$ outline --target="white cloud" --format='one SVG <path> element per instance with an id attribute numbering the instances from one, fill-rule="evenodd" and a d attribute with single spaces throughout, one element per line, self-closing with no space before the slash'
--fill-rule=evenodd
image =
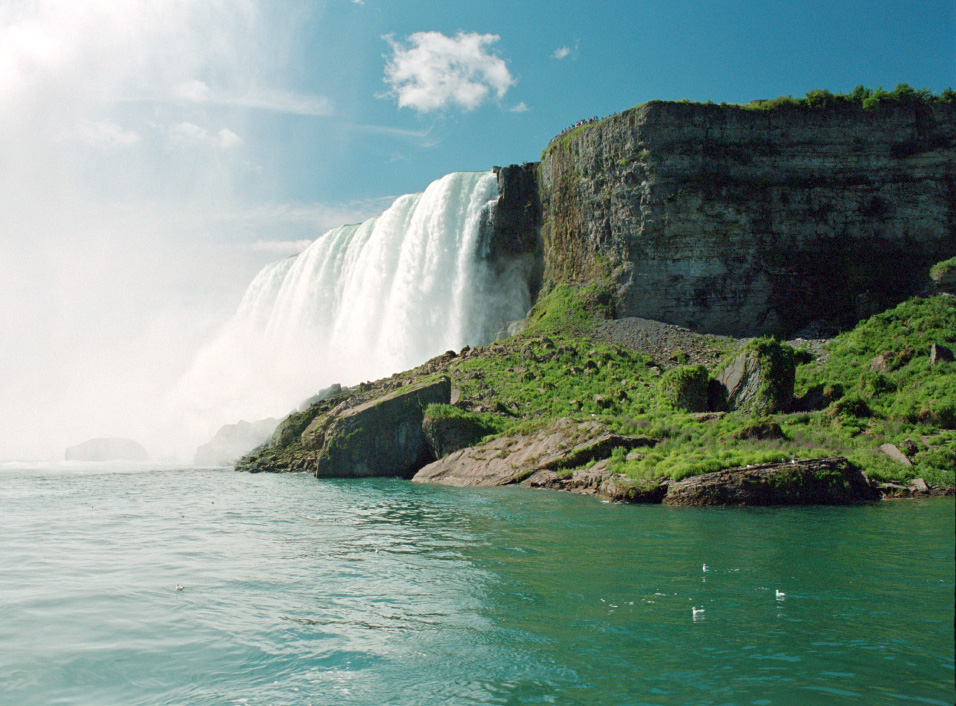
<path id="1" fill-rule="evenodd" d="M 559 48 L 552 53 L 552 58 L 559 60 L 563 59 L 570 55 L 571 51 L 570 47 L 565 46 Z"/>
<path id="2" fill-rule="evenodd" d="M 105 119 L 97 121 L 82 120 L 76 132 L 78 139 L 87 144 L 93 146 L 118 147 L 133 145 L 141 140 L 141 136 L 134 131 L 127 130 L 111 120 Z"/>
<path id="3" fill-rule="evenodd" d="M 530 110 L 526 103 L 522 101 L 517 104 L 510 109 L 511 112 L 521 113 L 526 112 Z"/>
<path id="4" fill-rule="evenodd" d="M 515 82 L 504 60 L 489 52 L 488 48 L 500 39 L 497 35 L 459 32 L 455 37 L 449 37 L 437 32 L 418 32 L 409 36 L 407 47 L 385 36 L 394 53 L 385 67 L 385 81 L 390 87 L 389 94 L 397 98 L 398 107 L 409 107 L 422 113 L 454 106 L 467 111 L 475 109 L 493 93 L 500 100 Z"/>
<path id="5" fill-rule="evenodd" d="M 212 133 L 205 128 L 189 122 L 181 122 L 172 127 L 169 134 L 170 142 L 175 145 L 216 147 L 225 150 L 241 145 L 243 141 L 237 134 L 226 128 L 220 129 L 217 133 Z"/>
<path id="6" fill-rule="evenodd" d="M 199 80 L 193 79 L 177 85 L 174 89 L 174 96 L 179 99 L 190 102 L 233 106 L 289 114 L 319 116 L 328 116 L 333 114 L 334 108 L 332 101 L 325 97 L 307 94 L 302 94 L 274 89 L 259 89 L 240 92 L 234 92 L 211 89 L 207 84 Z"/>

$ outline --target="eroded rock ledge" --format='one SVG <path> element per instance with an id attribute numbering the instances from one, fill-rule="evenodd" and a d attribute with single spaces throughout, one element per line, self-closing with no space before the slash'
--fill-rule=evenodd
<path id="1" fill-rule="evenodd" d="M 672 505 L 846 505 L 872 501 L 881 497 L 861 470 L 842 457 L 803 460 L 723 470 L 679 481 L 665 479 L 637 480 L 612 472 L 610 458 L 614 448 L 631 449 L 655 444 L 653 439 L 615 435 L 597 422 L 577 423 L 566 419 L 534 433 L 501 437 L 456 452 L 426 466 L 413 477 L 414 482 L 439 484 L 460 487 L 486 487 L 515 484 L 595 495 L 606 500 L 633 503 L 660 503 Z"/>

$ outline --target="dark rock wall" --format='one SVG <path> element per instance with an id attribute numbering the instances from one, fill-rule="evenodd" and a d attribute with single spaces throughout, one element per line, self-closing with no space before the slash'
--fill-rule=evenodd
<path id="1" fill-rule="evenodd" d="M 926 286 L 929 266 L 956 253 L 956 105 L 881 106 L 868 112 L 854 106 L 824 110 L 781 109 L 759 112 L 733 106 L 651 102 L 606 119 L 564 139 L 548 150 L 539 166 L 544 285 L 587 280 L 611 271 L 618 288 L 617 315 L 644 317 L 714 333 L 737 335 L 793 331 L 819 319 L 843 325 L 900 301 Z"/>

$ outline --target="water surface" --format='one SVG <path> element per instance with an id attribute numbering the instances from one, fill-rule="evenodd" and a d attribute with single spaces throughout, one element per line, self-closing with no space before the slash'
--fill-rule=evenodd
<path id="1" fill-rule="evenodd" d="M 513 488 L 477 490 L 417 486 L 400 480 L 319 481 L 304 475 L 248 475 L 225 471 L 103 467 L 72 464 L 55 468 L 0 466 L 0 705 L 355 704 L 407 706 L 425 704 L 953 704 L 954 503 L 951 499 L 884 503 L 858 508 L 704 509 L 606 505 L 590 498 Z"/>

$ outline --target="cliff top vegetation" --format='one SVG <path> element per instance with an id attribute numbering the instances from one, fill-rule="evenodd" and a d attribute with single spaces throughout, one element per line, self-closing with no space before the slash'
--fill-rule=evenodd
<path id="1" fill-rule="evenodd" d="M 808 91 L 804 97 L 781 96 L 771 99 L 759 99 L 743 104 L 715 103 L 711 101 L 701 102 L 684 99 L 673 101 L 652 100 L 628 109 L 632 110 L 648 105 L 667 103 L 728 107 L 754 111 L 797 110 L 821 110 L 847 108 L 856 108 L 871 110 L 887 106 L 946 104 L 956 104 L 956 90 L 948 88 L 937 94 L 928 88 L 916 89 L 905 83 L 900 83 L 891 92 L 880 87 L 873 89 L 860 85 L 849 93 L 833 93 L 826 89 L 815 89 Z M 559 146 L 568 146 L 572 139 L 608 119 L 584 121 L 572 129 L 565 130 L 552 140 L 542 153 L 542 158 Z"/>

